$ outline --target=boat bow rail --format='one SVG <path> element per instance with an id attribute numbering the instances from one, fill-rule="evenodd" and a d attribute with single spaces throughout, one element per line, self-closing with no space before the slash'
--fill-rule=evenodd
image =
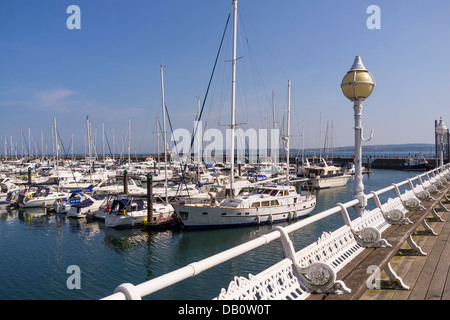
<path id="1" fill-rule="evenodd" d="M 351 218 L 346 210 L 360 203 L 357 199 L 346 202 L 284 227 L 278 226 L 271 232 L 252 240 L 166 274 L 137 285 L 126 283 L 118 286 L 112 295 L 103 298 L 103 300 L 116 300 L 139 299 L 194 276 L 223 263 L 279 239 L 284 259 L 257 274 L 246 277 L 235 276 L 226 289 L 222 289 L 215 299 L 305 299 L 312 293 L 330 293 L 337 294 L 348 293 L 349 289 L 336 276 L 339 271 L 366 248 L 389 247 L 389 242 L 382 238 L 381 233 L 392 225 L 411 224 L 405 213 L 422 210 L 422 201 L 432 199 L 433 195 L 442 194 L 442 189 L 450 185 L 450 165 L 445 165 L 377 191 L 373 191 L 366 196 L 366 200 L 372 200 L 375 204 L 375 209 L 365 210 L 361 217 Z M 305 227 L 335 214 L 341 215 L 345 226 L 333 231 L 323 230 L 322 236 L 316 241 L 296 252 L 289 234 L 300 231 Z M 383 204 L 380 198 L 388 198 L 388 192 L 394 192 L 395 198 L 389 197 Z"/>

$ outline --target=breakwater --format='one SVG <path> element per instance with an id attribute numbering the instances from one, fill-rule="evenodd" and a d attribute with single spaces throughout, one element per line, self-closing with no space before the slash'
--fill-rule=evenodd
<path id="1" fill-rule="evenodd" d="M 405 158 L 398 157 L 388 158 L 379 158 L 367 157 L 363 159 L 363 165 L 367 168 L 380 169 L 384 169 L 401 170 L 402 166 L 405 162 Z M 353 158 L 349 157 L 339 157 L 337 158 L 333 158 L 333 163 L 343 165 L 345 165 L 350 162 L 353 162 Z M 426 159 L 428 163 L 427 164 L 427 168 L 428 170 L 436 168 L 436 158 L 430 158 Z"/>
<path id="2" fill-rule="evenodd" d="M 367 157 L 363 157 L 363 164 L 366 168 L 383 169 L 401 170 L 403 165 L 406 161 L 405 157 L 398 156 L 388 157 L 375 157 L 371 156 Z M 353 162 L 353 157 L 349 156 L 347 157 L 333 157 L 328 160 L 332 160 L 333 164 L 345 166 L 346 165 Z M 134 155 L 130 160 L 138 162 L 146 161 L 149 157 L 158 160 L 157 155 Z M 427 163 L 427 171 L 435 168 L 437 164 L 437 158 L 426 158 Z M 290 164 L 292 165 L 296 164 L 300 166 L 301 164 L 301 157 L 297 156 L 290 156 Z M 85 159 L 85 156 L 79 155 L 71 156 L 60 157 L 60 159 L 68 159 L 81 160 Z M 21 158 L 9 161 L 4 161 L 4 163 L 15 162 L 21 159 L 24 161 L 30 160 L 25 157 Z M 286 156 L 280 156 L 279 162 L 283 164 L 286 160 Z M 127 160 L 118 156 L 110 157 L 117 160 L 122 159 L 125 163 Z M 159 156 L 159 161 L 163 161 L 163 156 Z M 46 161 L 50 164 L 53 160 L 47 159 Z M 223 159 L 223 163 L 227 162 L 225 156 Z M 443 161 L 447 164 L 447 160 Z"/>

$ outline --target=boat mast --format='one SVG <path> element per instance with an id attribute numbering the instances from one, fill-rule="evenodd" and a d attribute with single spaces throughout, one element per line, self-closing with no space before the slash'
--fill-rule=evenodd
<path id="1" fill-rule="evenodd" d="M 131 118 L 129 118 L 128 129 L 128 165 L 131 166 Z"/>
<path id="2" fill-rule="evenodd" d="M 42 161 L 44 161 L 44 141 L 43 136 L 43 132 L 41 129 L 41 148 L 42 152 L 41 150 L 42 155 L 41 153 L 42 157 Z"/>
<path id="3" fill-rule="evenodd" d="M 59 154 L 58 149 L 59 149 L 57 132 L 56 123 L 56 119 L 54 116 L 53 120 L 54 124 L 54 128 L 55 144 L 56 157 L 55 164 L 56 171 L 58 176 L 59 176 L 58 159 Z"/>
<path id="4" fill-rule="evenodd" d="M 5 140 L 4 145 L 5 155 L 4 159 L 7 160 L 8 153 L 7 148 L 7 136 L 5 133 Z"/>
<path id="5" fill-rule="evenodd" d="M 292 81 L 288 80 L 288 101 L 287 120 L 287 126 L 286 145 L 286 167 L 287 165 L 286 172 L 286 183 L 288 186 L 289 182 L 289 165 L 290 141 L 290 136 L 289 138 L 290 132 L 290 114 L 291 94 L 291 82 Z"/>
<path id="6" fill-rule="evenodd" d="M 163 67 L 164 66 L 160 65 L 161 81 L 161 85 L 162 105 L 162 109 L 163 125 L 163 129 L 164 149 L 164 156 L 165 176 L 165 203 L 167 206 L 168 202 L 168 192 L 167 188 L 168 186 L 167 167 L 167 152 L 166 131 L 166 126 L 165 113 L 166 115 L 165 109 L 164 88 L 163 71 Z"/>
<path id="7" fill-rule="evenodd" d="M 159 124 L 159 120 L 160 119 L 156 118 L 156 122 L 157 144 L 157 157 L 158 173 L 159 173 L 160 157 L 160 139 Z"/>
<path id="8" fill-rule="evenodd" d="M 233 0 L 234 11 L 233 20 L 233 40 L 232 63 L 232 85 L 231 96 L 232 94 L 231 101 L 231 165 L 230 188 L 230 195 L 233 199 L 233 193 L 234 171 L 234 147 L 235 125 L 235 96 L 236 74 L 236 47 L 237 25 L 237 0 Z"/>
<path id="9" fill-rule="evenodd" d="M 113 149 L 112 154 L 113 152 L 112 157 L 114 161 L 115 158 L 115 139 L 114 128 L 112 128 L 112 141 Z"/>
<path id="10" fill-rule="evenodd" d="M 105 140 L 104 124 L 102 121 L 102 153 L 103 161 L 105 161 L 105 143 L 104 139 Z"/>
<path id="11" fill-rule="evenodd" d="M 89 170 L 91 170 L 90 162 L 91 156 L 91 148 L 90 139 L 90 135 L 89 120 L 87 115 L 86 117 L 87 133 L 87 138 L 88 152 L 88 156 Z"/>

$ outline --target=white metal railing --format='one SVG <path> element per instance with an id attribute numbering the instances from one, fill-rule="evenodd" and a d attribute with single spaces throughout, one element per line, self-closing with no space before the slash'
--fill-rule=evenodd
<path id="1" fill-rule="evenodd" d="M 121 300 L 140 299 L 167 287 L 197 275 L 209 269 L 269 243 L 280 238 L 285 256 L 288 251 L 293 249 L 288 235 L 320 220 L 335 214 L 341 214 L 347 227 L 352 227 L 352 222 L 347 214 L 346 209 L 358 204 L 360 200 L 351 200 L 289 225 L 285 227 L 278 227 L 271 232 L 252 240 L 197 262 L 190 263 L 186 266 L 156 278 L 137 285 L 126 283 L 117 287 L 112 295 L 103 298 L 102 300 Z M 377 207 L 371 211 L 383 213 L 386 219 L 390 224 L 403 223 L 404 215 L 408 210 L 418 210 L 421 201 L 432 199 L 432 195 L 438 193 L 443 184 L 450 182 L 450 163 L 414 177 L 366 195 L 366 199 L 372 199 Z M 393 190 L 397 195 L 395 199 L 390 198 L 386 203 L 380 204 L 379 195 Z M 389 214 L 396 210 L 403 217 L 390 217 Z M 398 188 L 410 188 L 402 194 Z M 281 261 L 265 271 L 270 270 L 279 265 Z M 422 192 L 419 201 L 417 195 Z M 314 242 L 308 246 L 314 248 Z M 328 233 L 324 229 L 324 234 Z"/>

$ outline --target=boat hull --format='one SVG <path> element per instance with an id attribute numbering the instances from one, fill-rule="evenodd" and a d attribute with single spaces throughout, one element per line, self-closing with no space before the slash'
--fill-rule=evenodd
<path id="1" fill-rule="evenodd" d="M 426 163 L 418 163 L 416 164 L 403 164 L 402 166 L 402 170 L 409 171 L 426 171 L 428 167 L 428 164 Z"/>
<path id="2" fill-rule="evenodd" d="M 140 214 L 136 214 L 132 216 L 130 215 L 108 214 L 105 217 L 105 224 L 107 227 L 116 228 L 127 228 L 140 227 L 144 226 L 144 224 L 147 218 L 147 214 L 146 211 Z"/>
<path id="3" fill-rule="evenodd" d="M 98 201 L 98 203 L 95 203 L 88 207 L 80 208 L 82 207 L 72 206 L 70 207 L 67 213 L 68 217 L 77 218 L 86 218 L 88 214 L 89 215 L 93 215 L 98 211 L 100 207 L 103 202 L 102 201 Z"/>
<path id="4" fill-rule="evenodd" d="M 59 198 L 32 198 L 34 199 L 24 202 L 19 202 L 19 207 L 24 208 L 31 208 L 40 207 L 49 208 L 53 208 L 55 203 Z M 65 198 L 61 198 L 65 201 L 67 199 Z"/>
<path id="5" fill-rule="evenodd" d="M 318 189 L 323 189 L 327 188 L 338 187 L 346 185 L 351 176 L 349 175 L 345 175 L 343 176 L 324 178 L 319 178 L 314 180 L 313 183 L 315 188 Z"/>

